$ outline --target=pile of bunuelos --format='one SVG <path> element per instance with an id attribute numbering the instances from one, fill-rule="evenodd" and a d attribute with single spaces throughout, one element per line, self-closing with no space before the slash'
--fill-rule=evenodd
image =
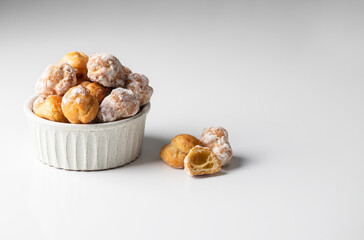
<path id="1" fill-rule="evenodd" d="M 37 97 L 33 104 L 33 112 L 38 116 L 53 121 L 77 124 L 86 123 L 109 122 L 131 117 L 138 113 L 140 108 L 148 103 L 153 93 L 153 88 L 149 86 L 149 81 L 147 77 L 142 74 L 134 73 L 128 68 L 122 65 L 116 57 L 110 54 L 104 53 L 96 53 L 89 57 L 81 52 L 70 52 L 63 57 L 57 65 L 49 65 L 45 70 L 37 82 L 36 89 Z"/>
<path id="2" fill-rule="evenodd" d="M 172 139 L 171 143 L 163 146 L 160 152 L 160 156 L 165 163 L 174 168 L 183 168 L 188 174 L 193 176 L 198 175 L 212 174 L 220 171 L 221 167 L 227 165 L 231 162 L 232 154 L 232 150 L 228 138 L 228 133 L 223 127 L 212 127 L 203 130 L 200 140 L 191 135 L 185 134 L 178 135 Z"/>
<path id="3" fill-rule="evenodd" d="M 36 87 L 37 97 L 33 104 L 33 112 L 38 116 L 52 121 L 79 124 L 115 121 L 133 116 L 139 112 L 140 108 L 148 103 L 153 93 L 153 88 L 149 86 L 149 79 L 144 74 L 134 73 L 128 68 L 122 65 L 116 57 L 110 54 L 102 53 L 96 53 L 89 57 L 81 52 L 70 52 L 63 57 L 57 65 L 49 65 L 38 80 Z M 160 155 L 163 161 L 175 168 L 184 168 L 189 175 L 197 175 L 212 174 L 220 171 L 221 167 L 231 163 L 232 153 L 227 131 L 221 127 L 211 127 L 203 131 L 200 140 L 188 134 L 182 134 L 173 138 L 170 144 L 165 145 L 161 150 Z"/>

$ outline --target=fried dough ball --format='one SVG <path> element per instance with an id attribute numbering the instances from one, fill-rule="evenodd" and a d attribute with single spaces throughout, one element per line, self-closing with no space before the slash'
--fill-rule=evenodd
<path id="1" fill-rule="evenodd" d="M 89 90 L 92 95 L 96 97 L 99 103 L 101 103 L 106 96 L 108 92 L 108 90 L 104 87 L 98 84 L 93 82 L 91 83 L 87 81 L 85 81 L 81 83 L 81 85 Z"/>
<path id="2" fill-rule="evenodd" d="M 124 87 L 125 85 L 126 75 L 120 62 L 116 57 L 110 54 L 104 53 L 96 53 L 89 57 L 89 60 L 87 66 L 88 71 L 87 75 L 90 80 L 98 83 L 106 87 Z"/>
<path id="3" fill-rule="evenodd" d="M 68 122 L 68 121 L 64 115 L 61 108 L 62 97 L 61 96 L 53 95 L 47 96 L 49 97 L 40 96 L 34 101 L 33 106 L 33 112 L 38 116 L 52 121 L 61 122 Z"/>
<path id="4" fill-rule="evenodd" d="M 86 81 L 89 82 L 90 82 L 90 79 L 86 76 L 84 77 L 78 77 L 77 80 L 77 84 L 76 85 L 82 84 L 82 83 Z"/>
<path id="5" fill-rule="evenodd" d="M 205 146 L 211 148 L 214 154 L 221 160 L 222 166 L 228 165 L 231 161 L 232 155 L 232 149 L 228 140 L 228 133 L 224 128 L 220 127 L 210 127 L 212 128 L 204 129 L 204 130 L 200 138 L 201 141 L 204 147 Z"/>
<path id="6" fill-rule="evenodd" d="M 160 156 L 162 160 L 170 166 L 176 168 L 183 168 L 184 166 L 184 160 L 190 150 L 197 145 L 202 145 L 202 143 L 198 139 L 193 136 L 186 134 L 180 134 L 182 135 L 178 135 L 172 139 L 171 143 L 164 146 L 162 148 L 160 152 Z"/>
<path id="7" fill-rule="evenodd" d="M 88 85 L 92 83 L 88 81 L 84 81 L 80 83 L 80 85 L 86 88 L 87 84 Z"/>
<path id="8" fill-rule="evenodd" d="M 88 56 L 85 54 L 81 52 L 73 51 L 75 52 L 70 52 L 65 55 L 59 62 L 60 63 L 67 63 L 71 65 L 77 72 L 76 73 L 77 77 L 87 76 L 87 68 Z"/>
<path id="9" fill-rule="evenodd" d="M 43 96 L 56 95 L 63 96 L 69 89 L 77 84 L 76 71 L 67 63 L 62 63 L 55 65 L 49 65 L 42 74 L 38 81 L 36 85 L 36 92 L 38 96 L 43 95 Z"/>
<path id="10" fill-rule="evenodd" d="M 97 116 L 101 122 L 109 122 L 133 116 L 139 111 L 139 101 L 137 97 L 131 90 L 121 88 L 117 88 L 112 90 L 111 94 L 105 97 L 100 106 L 99 112 Z"/>
<path id="11" fill-rule="evenodd" d="M 80 85 L 86 88 L 86 86 L 90 84 L 92 82 L 86 81 L 84 81 L 79 84 Z"/>
<path id="12" fill-rule="evenodd" d="M 192 175 L 192 176 L 199 175 L 212 174 L 217 172 L 220 171 L 221 167 L 221 162 L 219 158 L 215 156 L 211 149 L 207 147 L 197 146 L 196 146 L 190 150 L 188 154 L 185 158 L 184 161 L 184 168 L 187 174 Z"/>
<path id="13" fill-rule="evenodd" d="M 132 71 L 127 67 L 123 65 L 122 64 L 122 69 L 125 74 L 128 75 L 132 73 Z"/>
<path id="14" fill-rule="evenodd" d="M 62 110 L 65 116 L 70 122 L 75 124 L 84 123 L 88 123 L 95 119 L 97 115 L 99 109 L 99 105 L 97 99 L 91 94 L 89 90 L 85 88 L 81 85 L 79 85 L 70 89 L 69 89 L 62 99 Z"/>
<path id="15" fill-rule="evenodd" d="M 153 93 L 153 88 L 149 86 L 149 80 L 145 75 L 137 73 L 133 73 L 128 75 L 127 79 L 126 88 L 132 90 L 137 96 L 140 102 L 140 106 L 142 106 L 148 103 Z"/>

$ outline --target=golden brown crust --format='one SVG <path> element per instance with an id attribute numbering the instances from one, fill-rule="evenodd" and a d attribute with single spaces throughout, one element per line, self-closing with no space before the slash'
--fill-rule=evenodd
<path id="1" fill-rule="evenodd" d="M 202 145 L 201 141 L 195 137 L 191 135 L 185 134 L 181 134 L 179 135 L 178 135 L 172 139 L 171 144 L 174 145 L 183 152 L 186 153 L 188 153 L 189 152 L 191 148 L 195 147 L 197 145 Z"/>
<path id="2" fill-rule="evenodd" d="M 212 174 L 217 172 L 220 171 L 221 167 L 221 162 L 219 158 L 215 156 L 211 149 L 207 147 L 197 146 L 193 148 L 192 148 L 187 155 L 184 160 L 184 168 L 187 173 L 192 176 L 199 175 Z"/>
<path id="3" fill-rule="evenodd" d="M 62 97 L 55 95 L 51 95 L 47 97 L 39 96 L 34 102 L 33 108 L 33 112 L 38 116 L 52 121 L 61 122 L 68 122 L 67 118 L 64 115 L 61 107 Z"/>
<path id="4" fill-rule="evenodd" d="M 184 159 L 190 150 L 191 149 L 197 145 L 201 145 L 202 143 L 198 139 L 193 136 L 186 134 L 180 134 L 182 135 L 178 135 L 172 139 L 171 143 L 166 145 L 161 149 L 160 154 L 161 159 L 165 162 L 172 167 L 177 168 L 183 168 L 184 166 Z"/>
<path id="5" fill-rule="evenodd" d="M 77 80 L 77 85 L 79 85 L 83 83 L 84 82 L 89 82 L 90 84 L 90 79 L 86 77 L 78 77 Z"/>
<path id="6" fill-rule="evenodd" d="M 85 87 L 91 83 L 91 82 L 86 80 L 87 81 L 85 81 L 80 82 L 79 86 L 80 85 L 85 88 L 87 88 Z"/>
<path id="7" fill-rule="evenodd" d="M 178 148 L 170 144 L 167 144 L 161 149 L 160 154 L 161 157 L 163 161 L 164 161 L 170 166 L 176 168 L 183 168 L 183 160 L 186 155 L 186 153 L 181 152 Z"/>
<path id="8" fill-rule="evenodd" d="M 62 100 L 62 110 L 65 116 L 70 122 L 75 124 L 84 123 L 88 123 L 95 119 L 99 109 L 99 105 L 97 99 L 91 94 L 89 90 L 85 88 L 81 85 L 71 88 L 64 96 Z"/>
<path id="9" fill-rule="evenodd" d="M 65 55 L 60 61 L 59 63 L 66 63 L 70 64 L 73 68 L 77 70 L 76 74 L 78 78 L 79 77 L 87 76 L 87 65 L 86 67 L 89 58 L 87 55 L 81 52 L 73 51 L 75 52 L 70 52 Z"/>
<path id="10" fill-rule="evenodd" d="M 91 94 L 97 98 L 99 104 L 101 104 L 101 103 L 106 96 L 108 92 L 108 89 L 104 87 L 99 84 L 92 82 L 85 81 L 81 83 L 82 86 L 89 90 Z"/>

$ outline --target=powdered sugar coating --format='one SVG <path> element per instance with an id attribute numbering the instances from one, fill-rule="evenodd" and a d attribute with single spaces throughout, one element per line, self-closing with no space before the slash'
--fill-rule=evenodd
<path id="1" fill-rule="evenodd" d="M 111 94 L 105 97 L 101 104 L 97 117 L 101 122 L 109 122 L 133 116 L 139 111 L 139 101 L 137 97 L 131 90 L 121 88 L 117 88 L 112 90 Z"/>
<path id="2" fill-rule="evenodd" d="M 128 75 L 132 73 L 131 69 L 123 65 L 122 66 L 123 72 L 127 75 Z"/>
<path id="3" fill-rule="evenodd" d="M 43 95 L 43 96 L 56 95 L 63 96 L 69 89 L 73 87 L 77 84 L 76 71 L 67 63 L 63 63 L 55 65 L 49 65 L 42 74 L 39 79 L 36 85 L 36 92 L 38 96 Z"/>
<path id="4" fill-rule="evenodd" d="M 145 75 L 137 73 L 132 73 L 128 75 L 127 79 L 126 88 L 132 90 L 137 96 L 140 102 L 141 107 L 142 106 L 148 103 L 153 93 L 153 88 L 149 86 L 149 80 Z"/>
<path id="5" fill-rule="evenodd" d="M 87 67 L 88 71 L 87 75 L 90 79 L 90 80 L 98 83 L 106 87 L 124 87 L 125 85 L 126 75 L 120 62 L 116 57 L 110 54 L 104 53 L 96 53 L 89 57 L 89 61 L 87 63 Z"/>
<path id="6" fill-rule="evenodd" d="M 222 166 L 228 165 L 231 161 L 232 155 L 232 149 L 229 142 L 228 137 L 228 133 L 225 128 L 219 127 L 210 127 L 212 128 L 204 129 L 200 139 L 204 146 L 211 148 L 214 154 L 221 160 Z"/>
<path id="7" fill-rule="evenodd" d="M 75 99 L 75 101 L 79 103 L 80 101 L 80 97 L 82 97 L 86 96 L 88 90 L 81 85 L 78 85 L 78 86 L 71 89 L 70 90 L 64 98 L 63 97 L 62 103 L 66 105 L 67 104 L 72 100 Z"/>

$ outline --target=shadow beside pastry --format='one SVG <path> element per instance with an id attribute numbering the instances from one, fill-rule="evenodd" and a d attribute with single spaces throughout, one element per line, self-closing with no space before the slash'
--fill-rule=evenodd
<path id="1" fill-rule="evenodd" d="M 192 179 L 201 179 L 217 177 L 222 176 L 226 174 L 228 174 L 228 172 L 227 172 L 222 169 L 219 172 L 211 174 L 202 175 L 198 175 L 191 177 L 192 176 L 187 176 L 190 177 Z"/>
<path id="2" fill-rule="evenodd" d="M 229 171 L 237 169 L 241 167 L 243 167 L 248 164 L 249 164 L 250 160 L 245 157 L 239 156 L 235 156 L 233 155 L 232 159 L 230 164 L 224 167 L 222 167 L 222 171 L 223 170 Z"/>

